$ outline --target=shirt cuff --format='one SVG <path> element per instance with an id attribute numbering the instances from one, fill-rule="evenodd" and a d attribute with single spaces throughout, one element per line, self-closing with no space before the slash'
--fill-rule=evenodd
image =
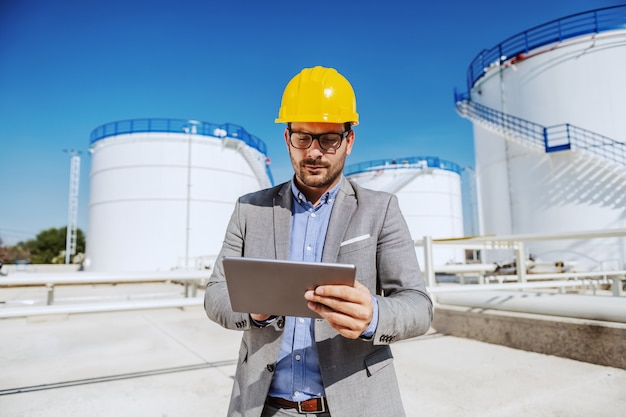
<path id="1" fill-rule="evenodd" d="M 372 295 L 371 296 L 373 304 L 373 317 L 367 329 L 363 333 L 360 337 L 364 339 L 371 339 L 374 335 L 377 328 L 378 322 L 378 315 L 379 311 L 377 298 Z"/>
<path id="2" fill-rule="evenodd" d="M 277 316 L 271 316 L 267 319 L 263 321 L 258 321 L 254 320 L 250 315 L 250 319 L 253 324 L 257 327 L 262 328 L 267 326 L 273 322 L 275 319 L 276 321 Z"/>

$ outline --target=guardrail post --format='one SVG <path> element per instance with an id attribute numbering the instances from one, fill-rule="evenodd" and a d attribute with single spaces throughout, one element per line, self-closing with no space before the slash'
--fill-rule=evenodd
<path id="1" fill-rule="evenodd" d="M 196 280 L 192 280 L 186 279 L 184 283 L 184 294 L 185 298 L 194 297 L 198 296 L 197 295 L 197 285 L 198 281 Z"/>
<path id="2" fill-rule="evenodd" d="M 622 281 L 623 277 L 622 276 L 614 275 L 612 278 L 612 295 L 617 297 L 621 297 L 623 294 L 622 285 Z"/>
<path id="3" fill-rule="evenodd" d="M 423 240 L 424 256 L 424 270 L 426 277 L 427 285 L 430 287 L 434 287 L 436 284 L 435 279 L 435 275 L 433 261 L 433 253 L 432 236 L 424 236 Z"/>
<path id="4" fill-rule="evenodd" d="M 46 284 L 47 296 L 47 305 L 52 305 L 54 300 L 54 284 L 50 283 L 48 284 Z"/>
<path id="5" fill-rule="evenodd" d="M 516 250 L 515 248 L 516 256 L 516 270 L 518 278 L 518 282 L 522 283 L 526 283 L 526 266 L 525 247 L 524 243 L 520 241 L 516 243 Z"/>

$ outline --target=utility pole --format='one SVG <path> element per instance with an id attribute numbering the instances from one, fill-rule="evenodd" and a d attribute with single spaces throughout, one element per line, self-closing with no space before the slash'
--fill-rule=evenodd
<path id="1" fill-rule="evenodd" d="M 80 152 L 75 150 L 63 150 L 71 156 L 70 163 L 69 191 L 68 204 L 68 218 L 66 234 L 65 264 L 69 264 L 71 260 L 71 255 L 76 254 L 77 240 L 78 197 L 79 193 L 80 165 Z"/>
<path id="2" fill-rule="evenodd" d="M 199 122 L 194 120 L 189 120 L 189 125 L 181 127 L 182 129 L 187 135 L 188 146 L 187 165 L 187 183 L 186 206 L 186 221 L 185 244 L 185 269 L 189 269 L 189 257 L 190 231 L 191 191 L 192 183 L 191 185 L 192 162 L 192 141 L 193 137 L 197 132 L 197 126 Z"/>
<path id="3" fill-rule="evenodd" d="M 464 168 L 466 175 L 469 197 L 469 201 L 470 227 L 471 227 L 470 234 L 474 236 L 483 234 L 483 232 L 479 215 L 479 209 L 478 205 L 477 194 L 476 173 L 473 168 L 468 166 Z"/>

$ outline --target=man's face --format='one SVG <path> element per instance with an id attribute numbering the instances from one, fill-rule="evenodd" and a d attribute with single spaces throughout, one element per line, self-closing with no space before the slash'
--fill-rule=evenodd
<path id="1" fill-rule="evenodd" d="M 334 186 L 338 182 L 344 166 L 346 156 L 350 154 L 354 139 L 354 132 L 350 131 L 342 142 L 338 149 L 327 151 L 321 148 L 318 140 L 314 140 L 308 149 L 297 149 L 290 145 L 289 129 L 286 129 L 284 135 L 295 175 L 299 183 L 307 187 L 324 191 Z M 344 125 L 340 123 L 331 123 L 293 122 L 291 126 L 291 131 L 313 134 L 332 133 L 342 134 L 345 130 Z"/>

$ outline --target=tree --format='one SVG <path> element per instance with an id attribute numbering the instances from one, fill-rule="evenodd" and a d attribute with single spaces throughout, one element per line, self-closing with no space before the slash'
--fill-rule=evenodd
<path id="1" fill-rule="evenodd" d="M 16 245 L 14 246 L 6 246 L 0 247 L 0 259 L 3 263 L 8 264 L 12 264 L 20 260 L 30 261 L 30 254 L 26 248 Z"/>
<path id="2" fill-rule="evenodd" d="M 24 250 L 30 253 L 30 261 L 34 264 L 38 264 L 53 263 L 53 259 L 65 251 L 66 245 L 66 239 L 67 227 L 60 228 L 52 228 L 44 230 L 37 234 L 35 239 L 31 239 L 25 242 L 19 242 L 16 246 L 20 249 Z M 77 229 L 77 242 L 76 253 L 84 253 L 85 249 L 85 241 L 84 234 L 81 229 Z"/>

